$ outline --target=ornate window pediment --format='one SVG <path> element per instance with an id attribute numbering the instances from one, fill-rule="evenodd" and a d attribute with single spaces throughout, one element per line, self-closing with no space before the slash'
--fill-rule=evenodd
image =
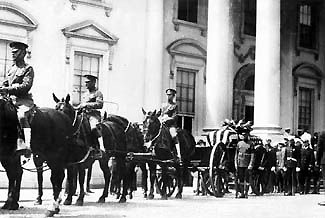
<path id="1" fill-rule="evenodd" d="M 37 23 L 34 18 L 22 9 L 10 3 L 6 2 L 0 2 L 0 24 L 15 26 L 16 27 L 20 27 L 29 31 L 33 30 L 37 28 Z"/>
<path id="2" fill-rule="evenodd" d="M 86 39 L 100 41 L 106 42 L 112 45 L 117 43 L 118 39 L 117 37 L 99 25 L 92 21 L 88 20 L 86 21 L 72 25 L 61 30 L 66 37 L 73 37 Z"/>
<path id="3" fill-rule="evenodd" d="M 111 4 L 107 2 L 109 0 L 68 0 L 71 2 L 71 6 L 74 11 L 76 9 L 78 4 L 89 6 L 95 7 L 102 8 L 105 10 L 105 14 L 108 18 L 110 16 L 112 9 L 112 8 Z"/>
<path id="4" fill-rule="evenodd" d="M 108 54 L 108 62 L 109 70 L 113 69 L 112 68 L 113 46 L 118 42 L 118 38 L 103 27 L 91 20 L 87 20 L 80 23 L 74 24 L 63 29 L 62 30 L 63 34 L 67 37 L 66 52 L 66 61 L 65 59 L 66 64 L 70 64 L 70 56 L 73 55 L 70 51 L 75 50 L 71 48 L 81 48 L 86 49 L 90 54 L 94 52 L 98 54 Z"/>

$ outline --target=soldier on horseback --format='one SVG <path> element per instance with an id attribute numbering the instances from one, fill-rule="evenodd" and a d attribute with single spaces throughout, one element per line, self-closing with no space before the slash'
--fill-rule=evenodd
<path id="1" fill-rule="evenodd" d="M 103 140 L 100 129 L 99 129 L 97 125 L 98 125 L 101 119 L 101 115 L 99 110 L 97 109 L 102 109 L 103 107 L 103 94 L 97 89 L 96 84 L 97 77 L 92 75 L 85 75 L 85 83 L 87 90 L 84 94 L 81 102 L 77 107 L 77 109 L 85 111 L 87 115 L 89 122 L 91 130 L 92 138 L 93 136 L 96 151 L 95 158 L 100 158 L 101 156 L 101 150 L 105 151 L 104 146 Z"/>
<path id="2" fill-rule="evenodd" d="M 176 90 L 170 88 L 166 90 L 167 100 L 167 102 L 162 104 L 160 119 L 162 123 L 169 127 L 170 133 L 174 141 L 176 149 L 178 159 L 181 160 L 180 146 L 177 137 L 177 118 L 178 110 L 177 105 L 175 101 L 176 94 Z"/>
<path id="3" fill-rule="evenodd" d="M 25 63 L 24 59 L 28 45 L 24 43 L 15 41 L 9 44 L 12 50 L 12 57 L 14 63 L 7 73 L 6 80 L 2 83 L 2 87 L 0 87 L 0 93 L 4 93 L 9 95 L 13 102 L 17 107 L 17 114 L 21 130 L 23 130 L 19 137 L 18 141 L 17 150 L 21 150 L 25 149 L 28 151 L 30 151 L 31 135 L 31 129 L 29 121 L 30 111 L 34 106 L 33 98 L 31 93 L 29 92 L 33 84 L 34 76 L 34 71 L 32 67 L 26 63 Z M 25 156 L 30 156 L 30 152 L 27 152 Z M 23 137 L 24 139 L 24 144 L 23 141 Z"/>

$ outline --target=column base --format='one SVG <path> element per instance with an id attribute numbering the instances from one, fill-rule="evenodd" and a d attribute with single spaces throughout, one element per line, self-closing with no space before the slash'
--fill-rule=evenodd
<path id="1" fill-rule="evenodd" d="M 255 135 L 258 136 L 263 139 L 263 143 L 265 143 L 266 139 L 270 139 L 272 140 L 271 144 L 274 146 L 281 142 L 284 142 L 284 136 L 281 130 L 283 128 L 275 126 L 270 126 L 268 127 L 253 127 L 253 132 L 252 130 L 251 135 Z"/>

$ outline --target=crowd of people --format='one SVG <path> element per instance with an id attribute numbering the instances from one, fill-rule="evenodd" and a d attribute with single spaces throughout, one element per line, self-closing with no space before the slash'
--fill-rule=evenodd
<path id="1" fill-rule="evenodd" d="M 319 167 L 316 163 L 317 144 L 318 136 L 316 132 L 312 137 L 306 130 L 303 134 L 294 136 L 285 133 L 284 141 L 273 146 L 271 139 L 267 139 L 265 143 L 255 145 L 254 152 L 254 162 L 251 174 L 252 191 L 258 195 L 271 192 L 283 192 L 286 196 L 295 195 L 295 193 L 306 194 L 319 194 L 320 176 L 320 171 Z"/>
<path id="2" fill-rule="evenodd" d="M 249 190 L 250 194 L 261 195 L 268 193 L 282 193 L 287 196 L 291 196 L 297 193 L 302 194 L 319 194 L 321 182 L 321 170 L 316 160 L 317 152 L 318 133 L 311 134 L 307 131 L 298 131 L 298 135 L 290 135 L 290 129 L 286 128 L 284 134 L 284 138 L 282 142 L 278 143 L 273 143 L 271 139 L 266 139 L 265 143 L 262 140 L 254 141 L 254 143 L 248 138 L 235 145 L 236 149 L 235 160 L 227 160 L 230 162 L 235 162 L 235 172 L 228 171 L 228 176 L 239 180 L 235 187 L 240 194 L 239 197 L 246 198 Z M 206 191 L 197 189 L 195 179 L 194 190 L 204 193 Z M 241 158 L 241 153 L 245 153 L 245 157 Z M 228 192 L 228 187 L 223 191 Z"/>

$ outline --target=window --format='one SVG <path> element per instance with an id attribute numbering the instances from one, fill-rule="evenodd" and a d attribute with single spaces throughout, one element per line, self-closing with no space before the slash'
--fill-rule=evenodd
<path id="1" fill-rule="evenodd" d="M 194 23 L 197 23 L 198 17 L 198 0 L 178 0 L 178 19 Z"/>
<path id="2" fill-rule="evenodd" d="M 244 34 L 250 35 L 252 36 L 256 36 L 256 0 L 244 0 Z"/>
<path id="3" fill-rule="evenodd" d="M 299 99 L 298 118 L 298 129 L 307 130 L 311 131 L 312 123 L 312 119 L 313 103 L 312 99 L 313 93 L 313 89 L 301 87 L 299 89 Z"/>
<path id="4" fill-rule="evenodd" d="M 316 15 L 316 9 L 315 5 L 303 4 L 299 6 L 299 46 L 302 47 L 312 49 L 316 49 L 316 39 L 317 41 L 316 32 L 316 22 L 317 24 Z"/>
<path id="5" fill-rule="evenodd" d="M 176 99 L 178 106 L 179 115 L 178 122 L 178 126 L 191 132 L 192 130 L 192 121 L 195 114 L 195 81 L 196 71 L 195 71 L 188 69 L 181 68 L 177 68 L 177 85 L 176 83 L 177 93 Z"/>
<path id="6" fill-rule="evenodd" d="M 246 81 L 244 86 L 244 90 L 254 91 L 255 77 L 255 75 L 252 75 L 248 77 Z"/>
<path id="7" fill-rule="evenodd" d="M 0 80 L 2 81 L 5 77 L 6 73 L 9 69 L 13 62 L 12 63 L 11 56 L 11 51 L 9 48 L 9 42 L 7 41 L 2 41 L 1 39 L 0 44 Z"/>
<path id="8" fill-rule="evenodd" d="M 86 53 L 84 53 L 76 52 L 74 58 L 74 67 L 73 84 L 73 88 L 74 92 L 73 101 L 74 104 L 80 103 L 82 95 L 86 90 L 85 84 L 84 81 L 85 78 L 82 76 L 89 74 L 99 77 L 99 72 L 100 56 Z M 98 83 L 97 86 L 98 88 Z"/>

